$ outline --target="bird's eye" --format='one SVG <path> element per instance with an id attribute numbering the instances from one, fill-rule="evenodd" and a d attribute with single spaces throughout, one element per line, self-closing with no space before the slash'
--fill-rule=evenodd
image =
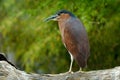
<path id="1" fill-rule="evenodd" d="M 61 13 L 58 13 L 59 17 Z"/>
<path id="2" fill-rule="evenodd" d="M 58 14 L 59 16 L 64 12 L 59 12 Z"/>

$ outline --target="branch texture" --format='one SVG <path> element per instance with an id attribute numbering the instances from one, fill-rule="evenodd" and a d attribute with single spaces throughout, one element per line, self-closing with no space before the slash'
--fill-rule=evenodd
<path id="1" fill-rule="evenodd" d="M 71 74 L 69 73 L 52 74 L 39 74 L 31 73 L 33 74 L 28 74 L 25 72 L 17 69 L 12 66 L 6 62 L 4 61 L 0 61 L 0 80 L 120 80 L 120 67 L 116 67 L 112 69 L 100 70 L 85 72 L 76 72 Z"/>

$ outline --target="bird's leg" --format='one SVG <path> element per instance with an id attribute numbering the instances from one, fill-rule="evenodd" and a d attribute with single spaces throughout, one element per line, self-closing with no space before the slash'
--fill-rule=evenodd
<path id="1" fill-rule="evenodd" d="M 65 73 L 61 73 L 60 75 L 65 75 L 66 74 L 73 73 L 72 68 L 74 58 L 73 57 L 71 53 L 69 52 L 71 59 L 70 68 L 69 66 L 69 71 Z"/>
<path id="2" fill-rule="evenodd" d="M 81 73 L 82 69 L 81 66 L 79 70 Z"/>
<path id="3" fill-rule="evenodd" d="M 72 54 L 70 52 L 71 61 L 69 70 L 70 74 L 72 71 L 73 59 L 74 61 Z"/>
<path id="4" fill-rule="evenodd" d="M 66 74 L 73 73 L 72 68 L 74 58 L 73 57 L 71 53 L 69 52 L 71 59 L 70 68 L 69 66 L 69 71 L 63 74 Z M 63 75 L 62 73 L 61 75 Z"/>

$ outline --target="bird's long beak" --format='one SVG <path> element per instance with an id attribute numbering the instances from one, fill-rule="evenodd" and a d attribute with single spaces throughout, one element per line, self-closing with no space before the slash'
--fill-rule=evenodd
<path id="1" fill-rule="evenodd" d="M 56 14 L 57 15 L 53 15 L 45 19 L 44 21 L 54 20 L 55 22 L 57 19 L 58 15 Z"/>

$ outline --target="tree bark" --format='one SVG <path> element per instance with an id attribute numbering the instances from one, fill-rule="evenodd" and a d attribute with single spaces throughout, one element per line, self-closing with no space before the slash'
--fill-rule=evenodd
<path id="1" fill-rule="evenodd" d="M 4 61 L 0 61 L 0 80 L 120 80 L 120 67 L 116 67 L 112 69 L 100 70 L 93 71 L 83 72 L 68 73 L 52 74 L 34 74 L 36 73 L 29 74 L 23 71 L 17 69 L 6 62 Z"/>

